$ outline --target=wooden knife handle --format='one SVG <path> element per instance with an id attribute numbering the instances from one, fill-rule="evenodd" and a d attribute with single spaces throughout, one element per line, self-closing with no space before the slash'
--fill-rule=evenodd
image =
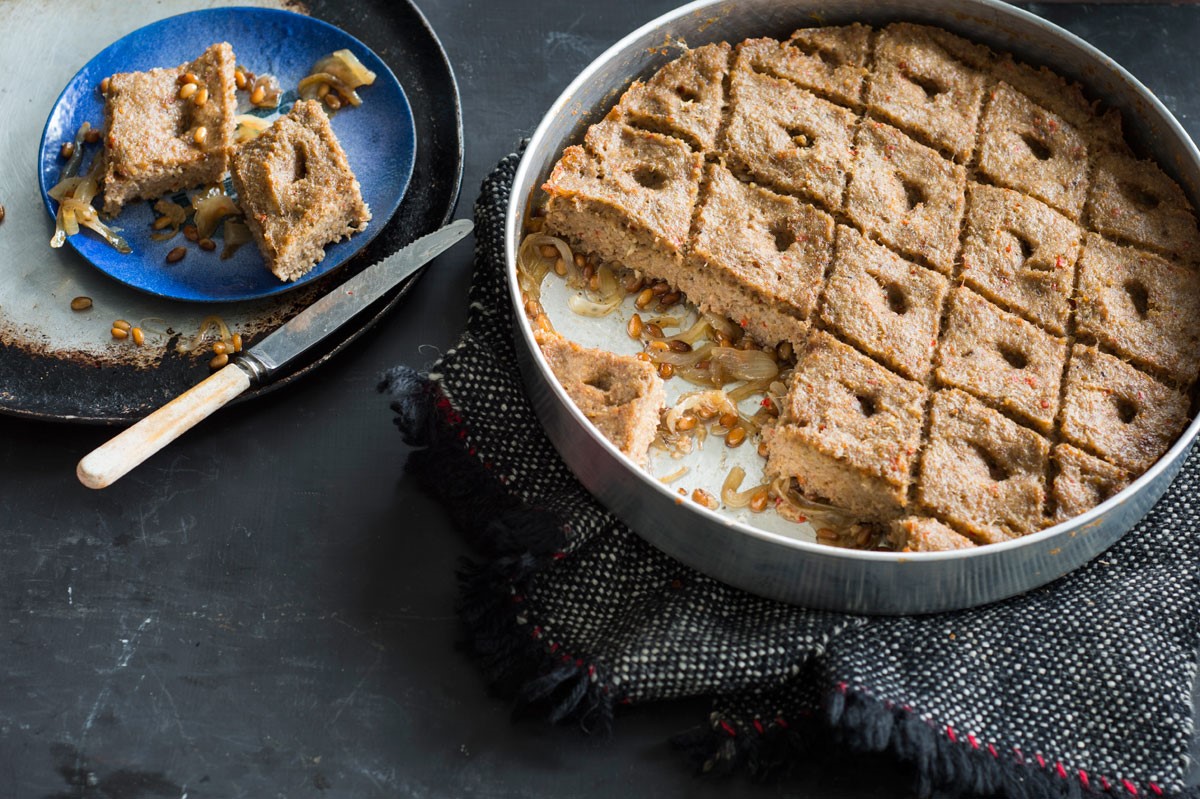
<path id="1" fill-rule="evenodd" d="M 84 457 L 77 466 L 77 476 L 85 486 L 95 489 L 107 487 L 198 423 L 249 388 L 251 380 L 248 374 L 235 364 L 231 363 L 122 432 Z"/>

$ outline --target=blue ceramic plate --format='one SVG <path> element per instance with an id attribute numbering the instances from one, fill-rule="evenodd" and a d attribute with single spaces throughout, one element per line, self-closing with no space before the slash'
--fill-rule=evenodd
<path id="1" fill-rule="evenodd" d="M 97 89 L 102 79 L 114 73 L 175 66 L 195 59 L 212 43 L 227 41 L 232 45 L 238 63 L 257 74 L 274 74 L 285 92 L 279 110 L 286 112 L 295 97 L 295 88 L 316 61 L 338 49 L 349 49 L 378 77 L 373 85 L 359 89 L 364 104 L 335 113 L 330 122 L 357 176 L 374 218 L 365 231 L 327 247 L 325 259 L 298 281 L 284 284 L 268 271 L 253 241 L 225 261 L 218 258 L 223 246 L 218 229 L 215 252 L 204 252 L 180 235 L 160 243 L 150 239 L 154 217 L 152 202 L 137 201 L 126 206 L 114 222 L 133 249 L 132 254 L 122 255 L 86 229 L 67 240 L 91 264 L 126 285 L 161 297 L 198 302 L 223 302 L 257 299 L 284 292 L 330 273 L 364 247 L 382 228 L 398 207 L 411 177 L 416 146 L 413 116 L 404 91 L 386 64 L 360 41 L 330 24 L 303 15 L 279 10 L 235 7 L 192 12 L 162 20 L 127 35 L 95 56 L 66 86 L 48 118 L 39 149 L 39 185 L 52 220 L 58 207 L 46 192 L 57 183 L 65 163 L 59 154 L 61 143 L 71 140 L 83 121 L 101 127 L 104 107 Z M 166 253 L 179 245 L 188 245 L 187 256 L 177 264 L 166 264 Z M 83 170 L 100 145 L 89 145 Z M 239 108 L 246 112 L 245 92 L 238 92 Z M 47 225 L 47 240 L 54 231 Z"/>

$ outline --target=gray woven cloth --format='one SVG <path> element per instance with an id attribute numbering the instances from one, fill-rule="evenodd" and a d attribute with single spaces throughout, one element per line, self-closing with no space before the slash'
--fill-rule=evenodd
<path id="1" fill-rule="evenodd" d="M 807 736 L 834 734 L 849 747 L 890 752 L 916 765 L 922 791 L 1018 796 L 1077 796 L 1097 792 L 1124 796 L 1193 795 L 1191 750 L 1195 733 L 1193 702 L 1200 614 L 1199 464 L 1193 457 L 1166 496 L 1134 531 L 1092 563 L 1047 587 L 988 607 L 931 617 L 871 618 L 808 610 L 757 598 L 697 573 L 650 547 L 596 502 L 574 478 L 543 433 L 522 389 L 513 342 L 503 263 L 503 215 L 518 157 L 506 157 L 484 184 L 476 207 L 477 247 L 468 326 L 460 342 L 425 375 L 400 367 L 386 379 L 405 439 L 420 446 L 408 465 L 443 501 L 487 557 L 464 573 L 462 612 L 473 649 L 496 684 L 555 719 L 575 718 L 588 729 L 610 724 L 615 706 L 699 695 L 713 697 L 714 711 L 698 732 L 679 739 L 704 769 L 761 771 L 804 762 Z"/>

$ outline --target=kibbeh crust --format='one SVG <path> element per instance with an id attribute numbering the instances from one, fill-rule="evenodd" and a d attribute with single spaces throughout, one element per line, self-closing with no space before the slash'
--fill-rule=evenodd
<path id="1" fill-rule="evenodd" d="M 1200 232 L 1190 198 L 1158 164 L 1139 159 L 1123 139 L 1120 116 L 1047 68 L 1027 64 L 938 28 L 899 22 L 877 30 L 861 25 L 801 29 L 785 40 L 758 38 L 691 49 L 629 89 L 606 117 L 588 128 L 582 144 L 567 148 L 545 184 L 545 215 L 539 232 L 562 238 L 587 261 L 608 265 L 638 286 L 653 285 L 741 328 L 734 337 L 778 356 L 777 415 L 760 424 L 764 473 L 773 486 L 844 509 L 876 531 L 857 543 L 914 552 L 962 548 L 1009 540 L 1080 515 L 1123 488 L 1164 454 L 1187 424 L 1200 365 Z M 642 341 L 646 366 L 662 365 L 662 342 Z"/>

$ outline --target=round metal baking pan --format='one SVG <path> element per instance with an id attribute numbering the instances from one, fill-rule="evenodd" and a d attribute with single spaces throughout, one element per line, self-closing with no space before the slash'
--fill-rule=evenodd
<path id="1" fill-rule="evenodd" d="M 1084 515 L 1018 540 L 966 551 L 923 553 L 866 552 L 829 547 L 768 531 L 680 499 L 673 489 L 643 471 L 599 434 L 567 397 L 536 346 L 524 314 L 515 276 L 516 252 L 528 206 L 564 148 L 580 139 L 585 128 L 609 110 L 632 79 L 647 76 L 678 53 L 663 45 L 682 40 L 690 46 L 764 36 L 785 38 L 798 27 L 859 21 L 877 26 L 899 20 L 937 25 L 1082 83 L 1088 95 L 1122 111 L 1127 139 L 1138 153 L 1152 157 L 1180 182 L 1195 207 L 1200 179 L 1200 153 L 1178 122 L 1147 88 L 1102 52 L 1051 23 L 998 0 L 845 0 L 836 4 L 817 0 L 698 0 L 650 22 L 614 45 L 579 75 L 551 107 L 532 138 L 516 176 L 506 221 L 506 253 L 515 322 L 514 333 L 528 391 L 547 433 L 574 473 L 595 496 L 653 545 L 686 564 L 727 583 L 767 597 L 812 607 L 858 613 L 899 614 L 940 612 L 983 604 L 1031 590 L 1075 569 L 1113 544 L 1146 514 L 1178 472 L 1200 426 L 1195 418 L 1167 454 L 1129 487 Z"/>

